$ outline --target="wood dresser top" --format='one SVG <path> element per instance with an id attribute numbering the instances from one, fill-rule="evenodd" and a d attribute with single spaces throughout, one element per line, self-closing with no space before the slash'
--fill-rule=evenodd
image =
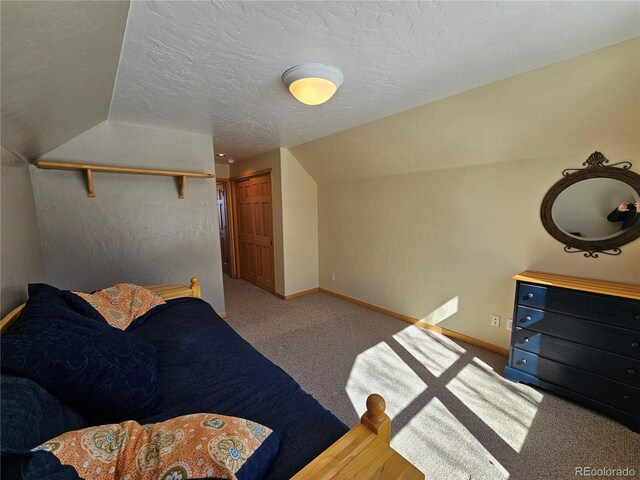
<path id="1" fill-rule="evenodd" d="M 609 281 L 592 279 L 555 274 L 531 271 L 524 271 L 512 277 L 513 279 L 526 282 L 559 287 L 620 297 L 640 300 L 640 285 L 627 283 Z"/>

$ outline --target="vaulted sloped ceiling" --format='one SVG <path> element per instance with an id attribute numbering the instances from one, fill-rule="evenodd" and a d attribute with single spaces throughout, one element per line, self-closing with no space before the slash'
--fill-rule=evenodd
<path id="1" fill-rule="evenodd" d="M 538 159 L 574 158 L 576 168 L 595 150 L 602 149 L 614 161 L 632 160 L 635 165 L 640 154 L 640 37 L 486 85 L 391 116 L 371 122 L 291 148 L 291 152 L 318 183 L 324 183 L 407 174 L 438 169 Z M 568 166 L 559 164 L 558 172 Z"/>
<path id="2" fill-rule="evenodd" d="M 213 134 L 216 149 L 240 160 L 278 147 L 290 147 L 489 83 L 629 39 L 640 34 L 639 2 L 552 2 L 354 1 L 220 1 L 160 2 L 133 2 L 109 119 Z M 287 68 L 307 61 L 332 64 L 343 70 L 346 80 L 333 98 L 325 104 L 314 108 L 296 102 L 284 87 L 280 77 Z"/>
<path id="3" fill-rule="evenodd" d="M 240 160 L 278 147 L 295 146 L 465 91 L 629 39 L 640 34 L 640 2 L 569 2 L 311 1 L 148 1 L 124 2 L 101 0 L 82 2 L 70 1 L 2 2 L 2 142 L 11 149 L 33 160 L 106 119 L 213 135 L 216 150 Z M 324 62 L 343 69 L 346 81 L 331 101 L 315 108 L 294 101 L 280 80 L 288 67 L 307 62 Z"/>
<path id="4" fill-rule="evenodd" d="M 0 2 L 2 62 L 1 67 L 1 143 L 31 161 L 59 146 L 97 124 L 107 119 L 118 64 L 129 5 L 129 1 L 5 1 Z"/>

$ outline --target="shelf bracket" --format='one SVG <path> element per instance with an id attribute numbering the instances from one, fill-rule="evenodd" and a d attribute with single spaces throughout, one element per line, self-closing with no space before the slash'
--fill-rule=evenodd
<path id="1" fill-rule="evenodd" d="M 186 183 L 186 176 L 182 175 L 184 176 L 177 176 L 178 186 L 178 198 L 180 199 L 184 199 L 184 194 Z"/>
<path id="2" fill-rule="evenodd" d="M 184 199 L 184 194 L 186 186 L 186 177 L 203 179 L 216 178 L 214 173 L 184 171 L 178 170 L 166 170 L 142 168 L 136 168 L 89 164 L 38 160 L 34 163 L 38 168 L 64 170 L 78 171 L 82 172 L 85 178 L 88 197 L 93 198 L 96 196 L 93 176 L 93 172 L 128 174 L 149 175 L 173 177 L 177 180 L 178 194 L 178 199 Z"/>
<path id="3" fill-rule="evenodd" d="M 85 172 L 85 176 L 87 187 L 87 196 L 90 198 L 95 198 L 95 189 L 93 177 L 93 171 L 90 169 L 86 169 Z"/>

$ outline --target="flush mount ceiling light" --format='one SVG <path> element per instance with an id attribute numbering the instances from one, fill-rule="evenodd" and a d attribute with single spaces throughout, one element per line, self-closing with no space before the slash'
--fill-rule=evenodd
<path id="1" fill-rule="evenodd" d="M 226 157 L 226 154 L 222 153 L 215 154 L 219 157 Z"/>
<path id="2" fill-rule="evenodd" d="M 294 66 L 283 73 L 282 78 L 285 85 L 297 100 L 307 105 L 319 105 L 329 100 L 335 93 L 342 83 L 344 78 L 343 74 L 338 68 L 328 65 L 317 63 L 310 63 Z"/>

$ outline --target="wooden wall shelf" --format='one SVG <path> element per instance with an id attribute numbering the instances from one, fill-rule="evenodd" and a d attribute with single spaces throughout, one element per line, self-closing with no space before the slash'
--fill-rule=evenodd
<path id="1" fill-rule="evenodd" d="M 39 160 L 34 163 L 38 168 L 47 169 L 82 171 L 84 172 L 87 186 L 87 196 L 92 198 L 95 197 L 95 190 L 93 176 L 93 172 L 108 173 L 133 174 L 163 176 L 171 176 L 177 178 L 178 194 L 178 198 L 183 199 L 186 183 L 186 178 L 216 178 L 213 173 L 194 172 L 171 170 L 120 167 L 112 166 L 50 161 Z"/>

